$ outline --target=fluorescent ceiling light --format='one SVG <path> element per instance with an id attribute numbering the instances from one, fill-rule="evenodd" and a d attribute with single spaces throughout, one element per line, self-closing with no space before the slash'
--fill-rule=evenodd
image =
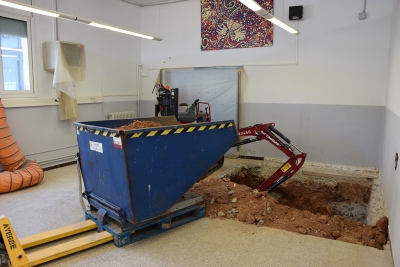
<path id="1" fill-rule="evenodd" d="M 122 33 L 139 37 L 152 40 L 156 38 L 155 37 L 138 33 L 122 29 L 111 26 L 106 25 L 94 22 L 90 22 L 88 25 L 100 28 L 107 29 L 113 31 Z"/>
<path id="2" fill-rule="evenodd" d="M 49 11 L 42 9 L 32 7 L 24 4 L 13 2 L 0 0 L 0 5 L 1 5 L 13 8 L 30 12 L 44 15 L 54 17 L 59 17 L 60 15 L 60 14 Z"/>
<path id="3" fill-rule="evenodd" d="M 57 18 L 60 18 L 72 21 L 86 24 L 100 28 L 111 30 L 117 32 L 147 39 L 160 41 L 163 39 L 147 35 L 127 30 L 95 22 L 82 18 L 58 12 L 52 12 L 52 11 L 23 4 L 17 2 L 0 0 L 0 5 L 1 5 L 13 8 L 30 12 Z"/>
<path id="4" fill-rule="evenodd" d="M 289 32 L 293 34 L 301 34 L 298 31 L 286 24 L 278 19 L 274 17 L 274 18 L 269 19 L 267 20 L 274 24 Z"/>
<path id="5" fill-rule="evenodd" d="M 255 1 L 251 0 L 239 0 L 242 4 L 246 5 L 249 9 L 253 10 L 256 14 L 266 19 L 275 25 L 280 27 L 285 30 L 293 34 L 299 35 L 301 33 L 296 30 L 283 22 L 276 18 L 266 10 L 259 5 Z"/>
<path id="6" fill-rule="evenodd" d="M 243 4 L 247 6 L 247 7 L 253 11 L 255 11 L 255 12 L 260 10 L 263 8 L 260 5 L 252 0 L 238 0 Z"/>
<path id="7" fill-rule="evenodd" d="M 15 55 L 1 55 L 1 57 L 8 57 L 13 58 L 18 56 Z"/>

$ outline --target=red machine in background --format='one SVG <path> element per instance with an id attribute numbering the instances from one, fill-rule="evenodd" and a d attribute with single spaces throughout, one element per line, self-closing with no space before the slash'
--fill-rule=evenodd
<path id="1" fill-rule="evenodd" d="M 275 123 L 269 123 L 267 124 L 257 124 L 253 126 L 242 128 L 238 130 L 239 136 L 243 137 L 246 136 L 255 136 L 252 138 L 244 139 L 234 144 L 233 147 L 239 146 L 257 141 L 266 140 L 281 151 L 286 154 L 289 158 L 277 171 L 262 184 L 258 188 L 259 191 L 269 191 L 273 189 L 281 184 L 294 175 L 301 167 L 304 163 L 307 154 L 303 152 L 299 149 L 285 136 L 275 128 Z M 301 153 L 296 154 L 295 151 L 296 150 Z"/>
<path id="2" fill-rule="evenodd" d="M 259 191 L 270 191 L 284 182 L 295 174 L 301 167 L 304 163 L 307 154 L 298 149 L 288 138 L 275 128 L 275 123 L 269 123 L 265 124 L 256 124 L 256 125 L 239 129 L 238 133 L 240 137 L 254 136 L 254 138 L 243 139 L 232 146 L 235 147 L 258 141 L 265 140 L 269 142 L 289 157 L 289 158 L 277 171 L 262 184 L 258 188 Z M 185 111 L 178 114 L 178 120 L 180 123 L 209 122 L 211 121 L 211 111 L 210 104 L 205 102 L 200 102 L 197 98 L 190 107 L 185 103 L 180 104 L 180 106 L 188 107 Z M 224 157 L 221 157 L 202 177 L 201 179 L 206 177 L 221 167 L 224 162 Z M 205 105 L 205 112 L 199 108 Z M 296 154 L 295 151 L 301 152 Z"/>
<path id="3" fill-rule="evenodd" d="M 212 120 L 211 115 L 211 108 L 209 103 L 205 102 L 198 102 L 197 105 L 197 112 L 198 110 L 197 121 L 200 122 L 209 122 Z M 201 109 L 201 105 L 206 106 L 205 108 L 205 112 Z"/>

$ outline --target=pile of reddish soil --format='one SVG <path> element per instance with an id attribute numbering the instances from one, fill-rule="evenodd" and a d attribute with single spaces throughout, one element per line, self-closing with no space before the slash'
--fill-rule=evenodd
<path id="1" fill-rule="evenodd" d="M 156 122 L 150 121 L 142 121 L 136 120 L 131 123 L 132 124 L 122 126 L 120 127 L 115 128 L 115 129 L 120 130 L 129 130 L 145 128 L 159 127 L 163 126 L 161 124 Z"/>
<path id="2" fill-rule="evenodd" d="M 366 225 L 362 222 L 358 222 L 346 219 L 338 215 L 332 216 L 313 213 L 307 210 L 301 210 L 278 203 L 276 200 L 264 192 L 258 192 L 245 185 L 237 184 L 233 182 L 228 178 L 214 179 L 202 181 L 194 185 L 191 191 L 198 193 L 204 196 L 206 207 L 206 216 L 210 218 L 216 218 L 233 219 L 259 226 L 266 226 L 294 232 L 332 239 L 383 249 L 382 245 L 386 244 L 387 240 L 388 226 L 388 221 L 387 217 L 383 217 L 377 222 L 375 226 Z"/>

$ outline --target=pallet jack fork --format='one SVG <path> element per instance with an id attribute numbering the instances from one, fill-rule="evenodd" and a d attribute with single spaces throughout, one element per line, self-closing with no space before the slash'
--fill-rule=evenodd
<path id="1" fill-rule="evenodd" d="M 18 239 L 7 217 L 0 215 L 0 266 L 6 266 L 7 262 L 9 267 L 27 267 L 34 266 L 65 256 L 89 248 L 111 241 L 115 238 L 108 231 L 96 232 L 96 233 L 68 242 L 30 253 L 25 252 L 26 249 L 35 247 L 67 237 L 86 232 L 93 229 L 97 229 L 97 224 L 91 220 L 84 221 L 79 223 L 20 239 Z M 1 248 L 1 244 L 4 244 L 5 248 Z"/>
<path id="2" fill-rule="evenodd" d="M 151 236 L 165 232 L 185 224 L 204 217 L 205 215 L 205 207 L 204 200 L 202 196 L 192 192 L 187 192 L 173 205 L 167 213 L 136 225 L 132 228 L 122 231 L 121 225 L 110 218 L 105 223 L 99 219 L 96 212 L 89 210 L 85 211 L 85 221 L 53 230 L 20 239 L 18 239 L 8 219 L 4 216 L 0 215 L 0 267 L 6 266 L 15 267 L 23 267 L 34 266 L 93 247 L 112 241 L 116 247 L 121 247 L 141 240 Z M 78 238 L 71 241 L 65 241 L 60 244 L 54 244 L 50 247 L 48 243 L 72 236 Z M 47 244 L 47 247 L 37 251 L 27 253 L 25 250 Z M 85 233 L 85 236 L 79 238 L 76 235 Z"/>

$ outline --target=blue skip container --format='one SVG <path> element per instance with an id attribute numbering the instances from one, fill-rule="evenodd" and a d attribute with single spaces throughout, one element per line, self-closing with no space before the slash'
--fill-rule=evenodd
<path id="1" fill-rule="evenodd" d="M 237 132 L 233 120 L 191 124 L 178 125 L 177 120 L 173 117 L 161 117 L 121 120 L 111 120 L 73 123 L 76 127 L 80 158 L 80 163 L 85 189 L 85 196 L 92 207 L 122 224 L 128 223 L 134 226 L 145 223 L 166 213 L 199 178 L 222 156 L 227 152 L 238 139 Z M 142 120 L 159 122 L 164 126 L 160 127 L 121 131 L 114 128 L 129 124 L 135 120 Z"/>

